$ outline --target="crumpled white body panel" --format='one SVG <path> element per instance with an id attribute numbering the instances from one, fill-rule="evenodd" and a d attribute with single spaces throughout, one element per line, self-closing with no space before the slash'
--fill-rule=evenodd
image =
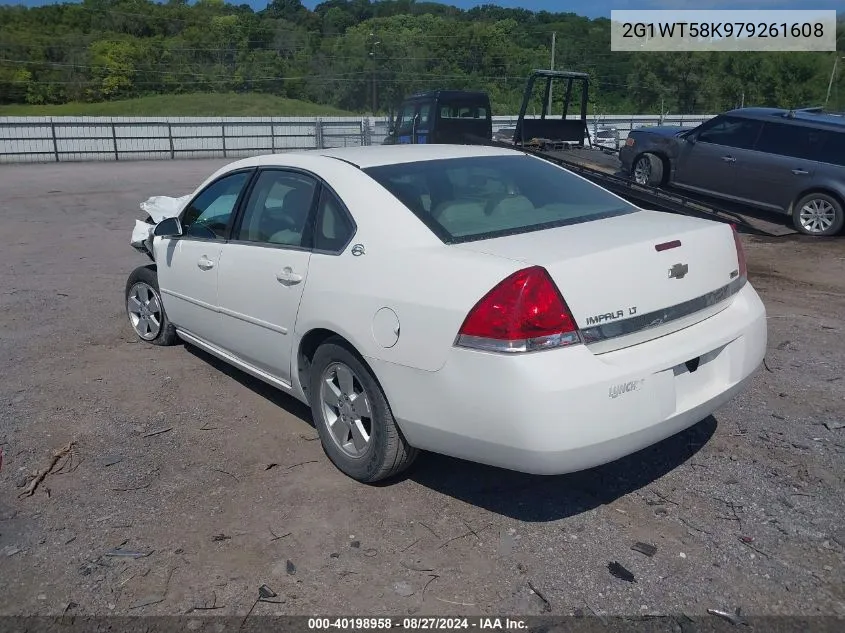
<path id="1" fill-rule="evenodd" d="M 177 216 L 187 202 L 189 201 L 191 194 L 176 198 L 165 196 L 153 196 L 140 204 L 141 210 L 147 212 L 155 223 L 161 222 L 164 219 Z"/>
<path id="2" fill-rule="evenodd" d="M 167 218 L 178 216 L 184 206 L 191 198 L 191 194 L 176 198 L 165 196 L 153 196 L 140 203 L 140 209 L 148 214 L 154 223 L 152 224 L 136 219 L 131 238 L 131 245 L 135 248 L 148 251 L 151 257 L 153 253 L 152 244 L 153 231 L 156 224 Z"/>

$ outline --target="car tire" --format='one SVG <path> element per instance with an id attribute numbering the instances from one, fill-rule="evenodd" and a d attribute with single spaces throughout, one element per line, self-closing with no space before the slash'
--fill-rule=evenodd
<path id="1" fill-rule="evenodd" d="M 167 346 L 175 344 L 177 340 L 176 330 L 169 320 L 165 311 L 159 288 L 156 269 L 154 265 L 148 265 L 137 268 L 130 274 L 125 287 L 125 304 L 131 327 L 140 340 L 157 346 Z"/>
<path id="2" fill-rule="evenodd" d="M 633 164 L 631 171 L 631 177 L 637 184 L 657 187 L 663 184 L 664 169 L 663 162 L 656 154 L 646 153 L 638 157 Z"/>
<path id="3" fill-rule="evenodd" d="M 408 468 L 417 457 L 418 451 L 407 443 L 396 422 L 386 398 L 374 375 L 355 352 L 340 337 L 332 337 L 318 347 L 311 363 L 309 398 L 313 417 L 324 451 L 333 464 L 342 472 L 351 478 L 364 483 L 373 483 L 395 476 Z"/>
<path id="4" fill-rule="evenodd" d="M 832 236 L 838 234 L 845 225 L 845 211 L 841 202 L 832 196 L 819 192 L 814 192 L 804 196 L 794 204 L 792 215 L 793 224 L 797 231 L 806 235 L 817 236 Z"/>

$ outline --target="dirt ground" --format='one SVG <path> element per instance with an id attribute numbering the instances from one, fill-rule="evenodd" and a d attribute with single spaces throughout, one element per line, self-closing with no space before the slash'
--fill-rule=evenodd
<path id="1" fill-rule="evenodd" d="M 845 335 L 845 240 L 745 237 L 751 276 L 769 311 L 769 353 L 749 392 L 692 429 L 617 463 L 575 475 L 541 479 L 426 454 L 400 482 L 370 488 L 345 478 L 325 459 L 305 407 L 190 347 L 156 348 L 137 342 L 124 315 L 123 294 L 126 275 L 145 260 L 128 243 L 139 202 L 152 194 L 183 195 L 224 161 L 205 161 L 4 166 L 0 171 L 0 270 L 0 443 L 3 453 L 0 487 L 0 615 L 58 614 L 69 608 L 80 614 L 183 614 L 199 607 L 220 607 L 204 614 L 327 614 L 568 614 L 576 610 L 606 614 L 704 613 L 708 608 L 743 609 L 743 614 L 845 615 Z M 32 497 L 19 498 L 33 473 L 47 466 L 54 452 L 74 440 L 71 463 L 59 460 L 60 473 L 47 476 Z M 614 560 L 633 573 L 636 583 L 614 577 L 607 569 Z M 273 603 L 254 603 L 264 583 L 278 594 Z M 657 546 L 651 558 L 630 548 L 638 540 Z M 142 554 L 138 559 L 107 555 L 119 546 Z"/>

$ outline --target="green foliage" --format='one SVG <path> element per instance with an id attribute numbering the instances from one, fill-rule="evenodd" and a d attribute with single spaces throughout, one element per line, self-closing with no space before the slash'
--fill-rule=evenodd
<path id="1" fill-rule="evenodd" d="M 93 103 L 65 103 L 58 105 L 22 105 L 18 104 L 0 105 L 0 116 L 230 116 L 348 116 L 354 113 L 311 103 L 262 94 L 209 93 L 174 95 L 157 95 L 125 100 L 108 101 Z"/>
<path id="2" fill-rule="evenodd" d="M 148 0 L 84 0 L 80 3 L 32 7 L 0 6 L 0 103 L 46 105 L 68 103 L 122 101 L 153 95 L 191 95 L 197 93 L 246 94 L 295 99 L 356 112 L 385 111 L 409 93 L 432 88 L 482 89 L 490 93 L 496 114 L 514 114 L 519 108 L 527 75 L 533 68 L 549 68 L 552 32 L 556 33 L 555 68 L 590 73 L 589 111 L 594 114 L 629 113 L 710 113 L 744 105 L 793 106 L 819 105 L 826 100 L 835 53 L 626 53 L 610 51 L 610 22 L 606 19 L 591 20 L 569 13 L 536 12 L 485 5 L 465 11 L 444 4 L 411 0 L 325 0 L 311 12 L 298 0 L 272 0 L 263 12 L 218 0 L 152 2 Z M 845 60 L 841 60 L 830 90 L 830 107 L 845 110 Z M 838 31 L 839 56 L 845 48 L 845 28 L 841 22 Z M 540 111 L 542 95 L 534 95 L 528 112 Z M 564 87 L 555 86 L 556 110 Z"/>

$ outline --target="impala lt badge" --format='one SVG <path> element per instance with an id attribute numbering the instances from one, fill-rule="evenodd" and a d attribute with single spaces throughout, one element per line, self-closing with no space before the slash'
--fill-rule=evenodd
<path id="1" fill-rule="evenodd" d="M 668 276 L 670 279 L 673 278 L 680 279 L 687 275 L 689 268 L 688 264 L 677 263 L 670 268 L 668 272 Z"/>

